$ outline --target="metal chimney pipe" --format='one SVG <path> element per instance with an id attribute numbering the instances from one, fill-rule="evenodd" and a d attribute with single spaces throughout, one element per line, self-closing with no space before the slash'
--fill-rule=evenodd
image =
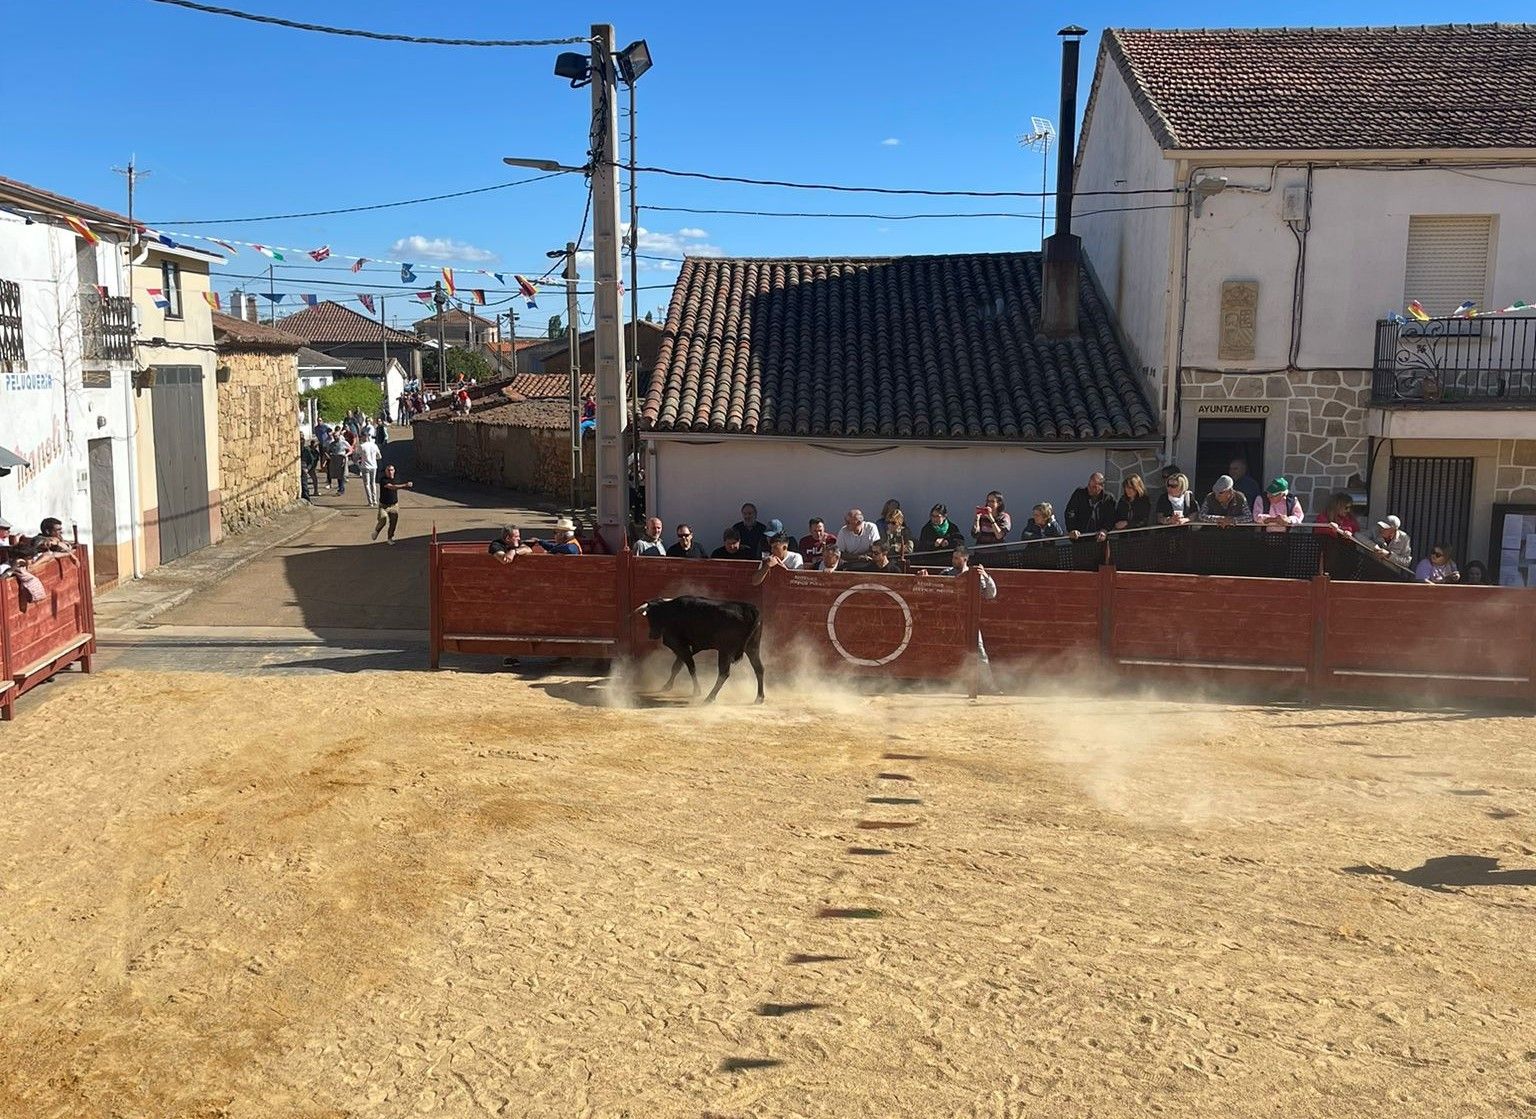
<path id="1" fill-rule="evenodd" d="M 1071 215 L 1073 200 L 1073 163 L 1075 156 L 1075 126 L 1080 39 L 1087 31 L 1072 24 L 1057 33 L 1063 38 L 1058 150 L 1055 232 L 1042 246 L 1042 292 L 1040 330 L 1047 338 L 1062 339 L 1078 336 L 1079 330 L 1079 294 L 1081 274 L 1081 242 L 1071 231 Z"/>
<path id="2" fill-rule="evenodd" d="M 1060 30 L 1058 34 L 1062 39 L 1062 61 L 1060 83 L 1060 95 L 1055 228 L 1056 234 L 1070 234 L 1072 229 L 1072 204 L 1074 184 L 1075 128 L 1080 47 L 1080 38 L 1088 32 L 1078 25 L 1071 25 Z"/>

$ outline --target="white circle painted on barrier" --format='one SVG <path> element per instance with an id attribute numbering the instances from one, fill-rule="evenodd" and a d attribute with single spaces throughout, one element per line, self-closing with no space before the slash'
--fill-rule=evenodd
<path id="1" fill-rule="evenodd" d="M 890 587 L 876 583 L 865 583 L 852 586 L 840 593 L 829 608 L 827 619 L 827 633 L 833 646 L 845 660 L 853 664 L 866 667 L 878 667 L 889 663 L 901 656 L 910 643 L 913 630 L 911 610 L 904 599 Z M 836 619 L 838 611 L 844 602 L 854 594 L 867 591 L 885 594 L 895 601 L 902 611 L 903 625 L 903 634 L 897 646 L 885 656 L 875 659 L 857 656 L 851 653 L 843 646 L 836 633 Z"/>

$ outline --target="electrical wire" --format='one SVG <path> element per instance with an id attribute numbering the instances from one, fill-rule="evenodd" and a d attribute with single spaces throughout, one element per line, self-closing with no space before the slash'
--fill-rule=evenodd
<path id="1" fill-rule="evenodd" d="M 1051 213 L 983 212 L 897 214 L 846 212 L 803 212 L 684 207 L 646 204 L 642 203 L 638 208 L 643 211 L 762 217 L 857 219 L 892 221 L 906 221 L 932 219 L 960 219 L 971 218 L 1039 220 L 1042 216 L 1051 217 Z M 1138 206 L 1116 206 L 1073 212 L 1073 219 L 1112 213 L 1185 208 L 1188 204 L 1187 200 Z"/>
<path id="2" fill-rule="evenodd" d="M 173 219 L 143 223 L 152 227 L 180 225 L 218 225 L 296 219 L 373 211 L 476 195 L 528 184 L 571 173 L 563 170 L 550 172 L 528 178 L 466 190 L 391 202 L 315 211 L 223 219 Z"/>
<path id="3" fill-rule="evenodd" d="M 591 42 L 590 38 L 581 36 L 549 39 L 502 40 L 487 40 L 404 35 L 307 23 L 186 0 L 151 0 L 149 1 L 199 12 L 298 30 L 383 41 L 430 45 L 498 48 L 555 46 Z"/>
<path id="4" fill-rule="evenodd" d="M 782 180 L 759 179 L 647 166 L 640 166 L 635 171 L 674 177 L 689 178 L 717 182 L 807 190 L 888 195 L 908 195 L 932 197 L 1019 198 L 1046 198 L 1055 196 L 1056 191 L 1035 191 L 1031 192 L 1005 191 L 941 190 L 917 188 L 897 188 L 808 183 Z M 1186 188 L 1132 188 L 1074 192 L 1076 197 L 1107 195 L 1118 196 L 1183 193 Z"/>

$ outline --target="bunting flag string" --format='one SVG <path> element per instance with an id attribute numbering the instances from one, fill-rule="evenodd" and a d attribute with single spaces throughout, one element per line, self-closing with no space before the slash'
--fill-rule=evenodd
<path id="1" fill-rule="evenodd" d="M 415 297 L 423 303 L 431 303 L 434 293 L 431 291 L 419 291 L 415 293 Z"/>
<path id="2" fill-rule="evenodd" d="M 65 220 L 74 232 L 92 246 L 97 245 L 100 239 L 84 220 L 71 215 L 65 215 Z"/>
<path id="3" fill-rule="evenodd" d="M 1516 299 L 1510 304 L 1499 309 L 1479 310 L 1477 301 L 1469 300 L 1463 302 L 1446 317 L 1467 319 L 1486 318 L 1498 315 L 1536 312 L 1536 305 L 1522 299 Z M 1434 317 L 1424 306 L 1421 301 L 1415 299 L 1409 301 L 1406 308 L 1407 316 L 1394 312 L 1388 312 L 1388 320 L 1398 325 L 1404 325 L 1411 321 L 1423 323 L 1431 321 Z"/>
<path id="4" fill-rule="evenodd" d="M 221 297 L 217 292 L 210 291 L 203 293 L 203 297 L 210 307 L 216 310 L 222 310 Z"/>
<path id="5" fill-rule="evenodd" d="M 486 294 L 484 289 L 468 289 L 471 300 L 475 305 L 486 305 Z"/>
<path id="6" fill-rule="evenodd" d="M 170 306 L 169 299 L 165 297 L 163 289 L 153 288 L 147 288 L 146 293 L 150 298 L 156 308 L 163 310 L 168 310 Z"/>
<path id="7" fill-rule="evenodd" d="M 446 291 L 451 296 L 456 295 L 456 290 L 452 268 L 444 266 L 441 271 Z"/>
<path id="8" fill-rule="evenodd" d="M 402 283 L 408 284 L 416 282 L 416 276 L 410 264 L 401 264 L 400 269 L 400 279 Z"/>
<path id="9" fill-rule="evenodd" d="M 368 312 L 371 315 L 376 313 L 376 307 L 374 297 L 366 293 L 358 293 L 356 297 Z"/>
<path id="10" fill-rule="evenodd" d="M 516 282 L 519 293 L 525 298 L 529 309 L 537 309 L 536 299 L 537 295 L 537 286 L 522 275 L 514 275 L 514 281 Z"/>
<path id="11" fill-rule="evenodd" d="M 354 274 L 358 273 L 367 262 L 368 258 L 358 257 L 351 266 L 350 271 Z"/>
<path id="12" fill-rule="evenodd" d="M 306 305 L 310 307 L 314 307 L 318 306 L 318 297 L 314 294 L 305 293 L 299 295 L 300 300 Z"/>
<path id="13" fill-rule="evenodd" d="M 260 292 L 259 294 L 274 304 L 282 303 L 285 293 Z"/>
<path id="14" fill-rule="evenodd" d="M 258 244 L 252 244 L 250 247 L 265 257 L 278 261 L 283 261 L 285 258 L 282 252 L 272 248 Z"/>
<path id="15" fill-rule="evenodd" d="M 329 245 L 325 245 L 316 249 L 308 250 L 308 255 L 317 263 L 325 261 L 332 254 Z"/>
<path id="16" fill-rule="evenodd" d="M 238 255 L 238 251 L 234 245 L 222 240 L 210 238 L 211 243 L 217 245 L 226 250 L 229 255 Z"/>

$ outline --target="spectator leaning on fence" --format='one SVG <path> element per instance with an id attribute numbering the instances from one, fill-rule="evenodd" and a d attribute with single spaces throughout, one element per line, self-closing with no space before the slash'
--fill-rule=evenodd
<path id="1" fill-rule="evenodd" d="M 753 578 L 753 585 L 761 584 L 773 568 L 780 568 L 791 571 L 800 570 L 804 567 L 804 561 L 801 556 L 789 549 L 789 537 L 781 533 L 770 538 L 768 553 Z"/>
<path id="2" fill-rule="evenodd" d="M 661 518 L 653 516 L 646 519 L 644 532 L 637 539 L 631 552 L 635 557 L 648 556 L 666 558 L 667 548 L 662 539 L 664 526 Z"/>
<path id="3" fill-rule="evenodd" d="M 1235 487 L 1235 481 L 1231 476 L 1223 475 L 1216 480 L 1211 492 L 1204 500 L 1200 508 L 1201 520 L 1213 521 L 1220 525 L 1229 526 L 1242 523 L 1252 523 L 1253 517 L 1247 501 Z"/>
<path id="4" fill-rule="evenodd" d="M 879 539 L 879 532 L 875 524 L 864 519 L 863 511 L 855 507 L 847 512 L 844 525 L 837 535 L 837 542 L 844 558 L 851 559 L 867 554 L 872 544 Z"/>
<path id="5" fill-rule="evenodd" d="M 1435 544 L 1430 552 L 1428 557 L 1420 562 L 1415 570 L 1415 578 L 1418 583 L 1445 584 L 1461 582 L 1461 577 L 1456 565 L 1451 558 L 1448 547 L 1443 544 Z"/>
<path id="6" fill-rule="evenodd" d="M 905 514 L 900 508 L 891 511 L 886 519 L 886 525 L 881 528 L 881 538 L 892 560 L 898 567 L 905 569 L 907 558 L 915 548 L 914 543 L 905 523 Z"/>
<path id="7" fill-rule="evenodd" d="M 1064 513 L 1065 525 L 1068 536 L 1075 540 L 1083 535 L 1103 535 L 1115 526 L 1116 500 L 1106 491 L 1104 474 L 1096 471 L 1091 474 L 1086 485 L 1075 490 L 1069 499 Z"/>
<path id="8" fill-rule="evenodd" d="M 535 540 L 530 542 L 535 547 L 548 554 L 577 555 L 582 554 L 582 549 L 575 537 L 576 535 L 574 522 L 569 518 L 560 518 L 556 523 L 554 537 L 548 541 Z"/>
<path id="9" fill-rule="evenodd" d="M 532 549 L 522 542 L 519 528 L 514 525 L 507 525 L 503 527 L 501 535 L 489 542 L 488 551 L 501 563 L 511 563 L 516 556 L 531 554 Z"/>
<path id="10" fill-rule="evenodd" d="M 18 582 L 20 598 L 25 603 L 34 603 L 43 601 L 47 597 L 46 591 L 40 579 L 32 572 L 31 567 L 37 555 L 29 546 L 13 549 L 9 562 L 0 562 L 0 577 L 11 578 Z"/>
<path id="11" fill-rule="evenodd" d="M 1268 486 L 1264 495 L 1255 500 L 1253 507 L 1253 521 L 1266 526 L 1269 531 L 1285 531 L 1288 526 L 1301 524 L 1304 519 L 1304 511 L 1299 499 L 1290 494 L 1288 480 L 1282 476 L 1277 476 Z"/>
<path id="12" fill-rule="evenodd" d="M 899 500 L 895 498 L 889 498 L 884 504 L 880 515 L 876 522 L 876 526 L 881 540 L 889 540 L 889 528 L 892 515 L 901 512 L 901 506 Z"/>
<path id="13" fill-rule="evenodd" d="M 1114 528 L 1118 530 L 1146 528 L 1152 524 L 1152 502 L 1140 473 L 1131 473 L 1122 481 L 1122 495 L 1115 507 Z"/>
<path id="14" fill-rule="evenodd" d="M 35 550 L 41 555 L 51 553 L 65 555 L 74 555 L 74 546 L 64 539 L 62 522 L 57 518 L 50 517 L 43 520 L 40 525 L 40 535 L 32 542 Z"/>
<path id="15" fill-rule="evenodd" d="M 1193 496 L 1189 491 L 1189 480 L 1182 472 L 1167 476 L 1164 484 L 1165 492 L 1158 500 L 1156 508 L 1158 523 L 1165 525 L 1178 525 L 1197 520 L 1199 515 Z"/>
<path id="16" fill-rule="evenodd" d="M 815 567 L 821 561 L 823 550 L 827 543 L 833 539 L 831 535 L 827 533 L 824 520 L 818 517 L 813 517 L 808 522 L 809 533 L 800 539 L 798 550 L 808 566 Z"/>
<path id="17" fill-rule="evenodd" d="M 1316 519 L 1318 523 L 1330 527 L 1335 533 L 1357 537 L 1361 530 L 1359 522 L 1354 515 L 1354 501 L 1349 493 L 1341 491 L 1334 494 L 1330 499 L 1326 511 L 1318 515 Z"/>
<path id="18" fill-rule="evenodd" d="M 1395 515 L 1389 515 L 1382 521 L 1377 522 L 1374 530 L 1364 542 L 1382 557 L 1409 569 L 1413 567 L 1411 542 L 1408 534 L 1402 530 L 1400 518 Z"/>
<path id="19" fill-rule="evenodd" d="M 684 523 L 676 527 L 676 542 L 667 548 L 667 556 L 673 558 L 698 559 L 707 559 L 706 553 L 696 541 L 690 525 Z"/>
<path id="20" fill-rule="evenodd" d="M 824 547 L 818 569 L 824 571 L 837 571 L 844 570 L 841 564 L 841 549 L 836 539 L 828 539 Z"/>
<path id="21" fill-rule="evenodd" d="M 1064 535 L 1054 516 L 1053 506 L 1048 502 L 1042 502 L 1034 505 L 1031 516 L 1021 531 L 1021 540 L 1027 541 L 1057 538 Z"/>
<path id="22" fill-rule="evenodd" d="M 951 566 L 939 574 L 957 578 L 966 576 L 971 568 L 968 551 L 964 545 L 957 545 L 951 553 Z M 992 679 L 989 660 L 979 628 L 975 645 L 985 678 L 984 689 L 995 694 L 997 689 Z M 982 565 L 977 564 L 973 566 L 978 576 L 981 599 L 990 600 L 997 598 L 997 585 Z M 919 577 L 928 575 L 926 570 L 918 569 Z"/>
<path id="23" fill-rule="evenodd" d="M 963 530 L 949 518 L 947 506 L 941 503 L 933 505 L 928 520 L 922 527 L 919 534 L 917 550 L 923 552 L 952 550 L 957 544 L 963 543 Z"/>

